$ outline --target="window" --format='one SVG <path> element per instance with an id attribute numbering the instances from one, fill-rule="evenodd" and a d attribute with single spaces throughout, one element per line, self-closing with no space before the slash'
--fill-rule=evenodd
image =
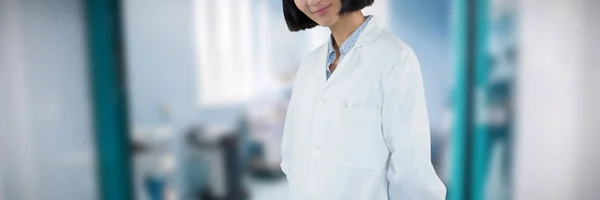
<path id="1" fill-rule="evenodd" d="M 195 22 L 197 55 L 196 57 L 198 94 L 199 104 L 204 105 L 226 104 L 246 101 L 254 95 L 256 91 L 252 66 L 254 66 L 253 54 L 251 48 L 251 18 L 250 1 L 225 0 L 217 1 L 195 1 Z"/>

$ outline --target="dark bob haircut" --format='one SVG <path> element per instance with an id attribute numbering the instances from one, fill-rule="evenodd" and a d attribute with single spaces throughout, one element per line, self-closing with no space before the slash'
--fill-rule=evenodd
<path id="1" fill-rule="evenodd" d="M 298 31 L 312 28 L 318 25 L 317 23 L 312 20 L 296 7 L 294 0 L 283 0 L 283 11 L 285 20 L 290 31 L 296 32 Z M 373 4 L 374 0 L 341 0 L 342 4 L 342 8 L 338 14 L 341 16 L 347 13 L 358 11 Z"/>

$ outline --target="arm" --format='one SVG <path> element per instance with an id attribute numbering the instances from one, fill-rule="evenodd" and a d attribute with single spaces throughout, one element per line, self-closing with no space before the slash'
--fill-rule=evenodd
<path id="1" fill-rule="evenodd" d="M 287 107 L 286 114 L 285 118 L 281 146 L 281 151 L 282 161 L 280 165 L 282 171 L 288 178 L 291 171 L 292 164 L 291 164 L 293 148 L 292 146 L 293 144 L 294 133 L 295 131 L 293 126 L 294 116 L 294 108 L 297 96 L 297 91 L 300 79 L 301 79 L 300 75 L 302 71 L 301 67 L 296 73 L 296 74 L 292 89 L 292 92 L 289 103 Z"/>
<path id="2" fill-rule="evenodd" d="M 284 173 L 288 177 L 291 171 L 291 164 L 290 164 L 292 156 L 292 151 L 293 133 L 291 125 L 292 117 L 293 113 L 291 111 L 292 109 L 291 104 L 292 106 L 292 101 L 290 101 L 290 103 L 286 112 L 286 114 L 282 139 L 281 147 L 282 161 L 280 165 L 281 169 Z"/>
<path id="3" fill-rule="evenodd" d="M 420 68 L 418 61 L 412 50 L 406 49 L 400 54 L 401 58 L 391 71 L 385 90 L 385 96 L 382 114 L 383 131 L 386 142 L 391 154 L 387 177 L 389 184 L 389 200 L 445 200 L 446 188 L 436 174 L 431 161 L 429 124 Z"/>

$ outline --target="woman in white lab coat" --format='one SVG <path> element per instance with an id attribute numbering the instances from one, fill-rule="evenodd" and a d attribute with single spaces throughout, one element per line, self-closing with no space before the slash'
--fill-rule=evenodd
<path id="1" fill-rule="evenodd" d="M 290 31 L 299 31 L 320 25 L 331 29 L 331 35 L 328 41 L 313 51 L 302 61 L 297 74 L 286 118 L 282 146 L 282 160 L 281 167 L 289 182 L 290 199 L 339 200 L 440 200 L 445 198 L 446 189 L 436 174 L 430 160 L 430 131 L 419 63 L 412 49 L 393 35 L 379 27 L 374 16 L 364 16 L 361 9 L 372 4 L 374 0 L 283 0 L 283 9 L 286 22 Z"/>

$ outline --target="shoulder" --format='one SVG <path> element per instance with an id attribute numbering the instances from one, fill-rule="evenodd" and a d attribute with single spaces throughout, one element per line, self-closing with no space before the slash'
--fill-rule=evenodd
<path id="1" fill-rule="evenodd" d="M 376 54 L 388 57 L 388 58 L 393 65 L 405 59 L 416 59 L 416 55 L 413 49 L 407 44 L 402 40 L 391 33 L 387 31 L 383 30 L 379 34 L 373 42 L 368 48 L 371 48 L 371 52 L 380 52 Z"/>
<path id="2" fill-rule="evenodd" d="M 307 76 L 312 70 L 313 69 L 320 58 L 325 59 L 324 55 L 326 54 L 327 48 L 327 43 L 326 43 L 319 46 L 307 54 L 303 56 L 297 68 L 296 74 L 294 80 L 294 85 L 296 85 L 301 84 L 301 83 Z"/>
<path id="3" fill-rule="evenodd" d="M 375 40 L 370 44 L 364 46 L 368 63 L 377 63 L 377 65 L 372 67 L 379 69 L 380 84 L 385 88 L 387 88 L 387 86 L 392 79 L 396 81 L 407 81 L 407 76 L 414 72 L 420 73 L 420 66 L 415 51 L 405 42 L 388 31 L 382 30 L 378 34 Z"/>
<path id="4" fill-rule="evenodd" d="M 329 43 L 325 42 L 313 50 L 304 57 L 303 62 L 311 61 L 317 59 L 315 58 L 324 57 L 325 54 L 328 48 L 328 44 Z"/>
<path id="5" fill-rule="evenodd" d="M 319 58 L 325 59 L 325 55 L 328 47 L 326 42 L 313 50 L 304 56 L 301 60 L 300 66 L 299 67 L 299 71 L 304 71 L 309 69 L 306 68 L 310 68 Z"/>
<path id="6" fill-rule="evenodd" d="M 384 74 L 389 74 L 393 71 L 397 71 L 399 68 L 410 67 L 416 63 L 418 66 L 418 60 L 416 55 L 413 49 L 407 44 L 402 40 L 397 37 L 388 31 L 382 30 L 378 34 L 375 40 L 370 44 L 364 46 L 367 57 L 370 63 L 377 63 Z"/>

